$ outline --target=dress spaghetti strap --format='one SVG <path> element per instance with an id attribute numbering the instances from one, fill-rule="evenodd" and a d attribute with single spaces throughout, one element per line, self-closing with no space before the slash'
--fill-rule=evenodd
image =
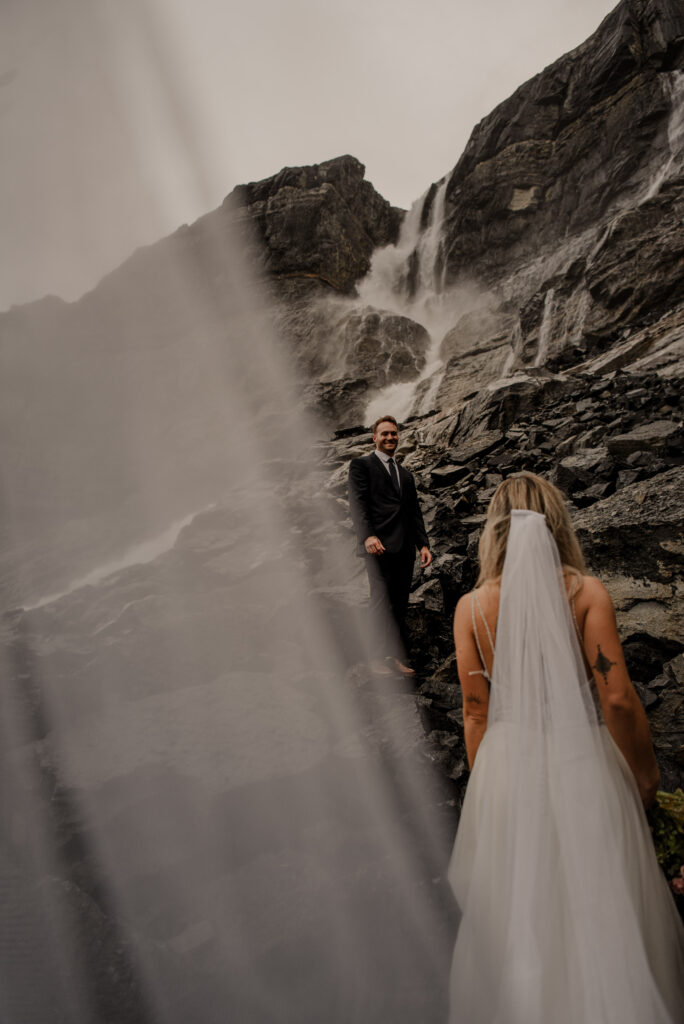
<path id="1" fill-rule="evenodd" d="M 489 674 L 479 638 L 476 620 L 476 606 L 482 619 L 488 639 L 493 658 L 494 656 L 494 645 L 492 635 L 482 609 L 476 589 L 472 593 L 471 607 L 473 631 L 478 653 L 482 666 L 482 670 L 475 670 L 468 673 L 469 675 L 482 674 L 489 684 L 491 682 L 491 678 Z"/>

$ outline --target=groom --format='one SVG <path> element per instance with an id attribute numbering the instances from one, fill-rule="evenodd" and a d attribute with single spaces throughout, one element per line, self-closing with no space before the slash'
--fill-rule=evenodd
<path id="1" fill-rule="evenodd" d="M 416 672 L 406 664 L 406 639 L 405 619 L 417 547 L 420 551 L 421 567 L 426 568 L 433 561 L 412 474 L 394 460 L 399 440 L 397 421 L 391 416 L 382 416 L 373 426 L 374 451 L 368 455 L 352 459 L 349 470 L 349 491 L 350 509 L 358 540 L 357 553 L 364 557 L 370 585 L 370 609 L 373 632 L 371 669 L 377 675 L 391 675 L 394 668 L 404 675 L 411 676 Z"/>

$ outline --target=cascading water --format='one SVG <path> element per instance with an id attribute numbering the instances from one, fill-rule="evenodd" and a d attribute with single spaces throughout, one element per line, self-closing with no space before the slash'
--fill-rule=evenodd
<path id="1" fill-rule="evenodd" d="M 539 333 L 538 347 L 534 362 L 535 367 L 544 365 L 548 354 L 553 320 L 554 302 L 554 289 L 550 288 L 547 292 L 545 298 L 541 323 Z"/>
<path id="2" fill-rule="evenodd" d="M 359 299 L 362 303 L 407 317 L 423 326 L 431 337 L 424 366 L 418 378 L 410 382 L 390 385 L 373 398 L 366 411 L 366 421 L 371 422 L 379 415 L 391 410 L 399 418 L 404 418 L 412 412 L 426 411 L 435 395 L 440 381 L 442 365 L 440 347 L 444 335 L 454 322 L 463 299 L 444 289 L 443 228 L 448 178 L 444 178 L 433 191 L 429 190 L 414 204 L 403 221 L 398 242 L 375 252 L 369 273 L 359 286 Z M 431 199 L 427 223 L 423 226 L 425 205 Z M 415 399 L 418 392 L 423 392 L 417 404 Z"/>
<path id="3" fill-rule="evenodd" d="M 643 197 L 644 202 L 655 197 L 667 180 L 675 174 L 681 167 L 684 160 L 684 71 L 677 70 L 664 79 L 671 106 L 671 113 L 668 125 L 668 143 L 670 154 L 663 166 L 654 176 Z"/>
<path id="4" fill-rule="evenodd" d="M 616 209 L 603 230 L 598 236 L 587 257 L 586 266 L 590 267 L 625 215 L 635 208 L 643 205 L 656 197 L 665 183 L 679 170 L 684 160 L 684 71 L 674 71 L 668 75 L 662 74 L 663 88 L 670 104 L 670 114 L 667 127 L 667 137 L 669 154 L 663 163 L 655 169 L 635 199 L 618 200 Z"/>
<path id="5" fill-rule="evenodd" d="M 173 549 L 182 530 L 191 523 L 199 513 L 193 513 L 173 523 L 156 536 L 133 546 L 117 558 L 103 563 L 71 583 L 65 589 L 41 597 L 24 607 L 23 611 L 30 611 L 43 607 L 85 587 L 94 586 L 111 576 L 132 566 L 141 565 L 154 561 L 166 552 Z"/>

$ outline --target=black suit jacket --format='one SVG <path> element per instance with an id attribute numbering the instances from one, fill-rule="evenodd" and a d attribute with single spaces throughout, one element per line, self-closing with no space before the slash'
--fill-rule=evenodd
<path id="1" fill-rule="evenodd" d="M 352 459 L 349 469 L 349 497 L 351 514 L 358 540 L 357 553 L 364 554 L 364 541 L 373 534 L 379 538 L 388 552 L 397 553 L 408 545 L 413 549 L 428 546 L 428 539 L 413 477 L 409 471 L 397 463 L 401 488 L 401 493 L 397 492 L 388 471 L 374 452 L 366 456 Z"/>

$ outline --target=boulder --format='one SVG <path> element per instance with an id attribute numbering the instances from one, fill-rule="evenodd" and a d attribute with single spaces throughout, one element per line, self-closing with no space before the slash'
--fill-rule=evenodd
<path id="1" fill-rule="evenodd" d="M 610 586 L 610 580 L 628 568 L 628 576 L 674 587 L 680 575 L 680 554 L 684 540 L 684 467 L 675 467 L 645 480 L 627 486 L 579 513 L 574 521 L 590 567 Z M 632 617 L 648 615 L 650 635 L 676 638 L 682 636 L 683 594 L 680 589 L 674 589 L 666 601 L 659 599 L 632 612 Z"/>
<path id="2" fill-rule="evenodd" d="M 684 585 L 678 581 L 664 583 L 645 577 L 626 576 L 619 573 L 607 575 L 600 575 L 604 581 L 618 613 L 621 634 L 624 638 L 647 636 L 667 647 L 677 636 L 684 636 Z"/>
<path id="3" fill-rule="evenodd" d="M 346 423 L 355 423 L 362 418 L 369 399 L 369 386 L 367 380 L 354 377 L 348 377 L 330 381 L 320 381 L 310 384 L 304 391 L 305 405 L 313 411 L 326 425 L 327 430 L 331 424 L 337 426 Z"/>
<path id="4" fill-rule="evenodd" d="M 438 488 L 452 485 L 462 478 L 468 471 L 466 466 L 457 464 L 448 464 L 433 468 L 430 473 L 430 480 L 433 488 Z"/>
<path id="5" fill-rule="evenodd" d="M 336 357 L 345 372 L 353 373 L 367 381 L 369 387 L 378 389 L 390 384 L 416 379 L 425 364 L 425 357 L 429 344 L 429 335 L 425 328 L 409 318 L 368 307 L 354 309 L 343 315 L 334 328 Z"/>
<path id="6" fill-rule="evenodd" d="M 607 447 L 600 446 L 596 448 L 588 448 L 575 455 L 568 456 L 560 460 L 553 474 L 553 482 L 568 494 L 595 485 L 600 478 L 610 475 L 613 468 L 613 464 Z"/>
<path id="7" fill-rule="evenodd" d="M 657 420 L 642 424 L 625 434 L 619 434 L 608 439 L 606 443 L 608 449 L 612 456 L 621 461 L 635 452 L 663 452 L 669 448 L 681 450 L 681 445 L 684 438 L 684 431 L 682 423 L 668 420 Z"/>

